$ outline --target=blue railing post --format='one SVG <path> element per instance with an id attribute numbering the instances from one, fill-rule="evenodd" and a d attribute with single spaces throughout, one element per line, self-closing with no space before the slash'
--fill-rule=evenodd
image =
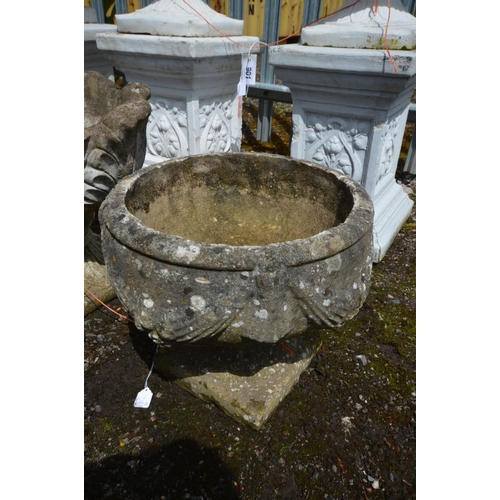
<path id="1" fill-rule="evenodd" d="M 281 9 L 281 0 L 267 1 L 265 5 L 264 28 L 264 42 L 269 43 L 276 42 L 279 38 L 280 15 Z M 271 134 L 271 124 L 273 108 L 273 101 L 260 99 L 259 102 L 258 125 L 257 132 L 257 140 L 265 142 L 269 142 Z M 268 64 L 268 47 L 265 47 L 261 60 L 261 71 L 260 82 L 274 84 L 274 67 Z"/>
<path id="2" fill-rule="evenodd" d="M 105 18 L 104 13 L 103 4 L 102 0 L 92 0 L 91 4 L 94 9 L 95 9 L 97 20 L 98 23 L 103 24 L 105 23 Z"/>
<path id="3" fill-rule="evenodd" d="M 416 0 L 402 0 L 401 2 L 407 11 L 413 15 L 417 14 L 416 13 Z"/>
<path id="4" fill-rule="evenodd" d="M 116 14 L 126 14 L 128 13 L 127 0 L 115 0 L 115 4 Z"/>
<path id="5" fill-rule="evenodd" d="M 305 2 L 303 14 L 302 27 L 306 26 L 320 17 L 321 8 L 321 4 L 322 0 L 305 0 Z"/>
<path id="6" fill-rule="evenodd" d="M 244 19 L 243 8 L 244 0 L 230 0 L 229 11 L 229 17 L 236 19 L 242 20 Z"/>

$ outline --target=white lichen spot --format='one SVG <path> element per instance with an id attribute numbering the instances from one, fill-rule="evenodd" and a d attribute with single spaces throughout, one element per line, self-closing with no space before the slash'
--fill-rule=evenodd
<path id="1" fill-rule="evenodd" d="M 355 289 L 355 291 L 358 287 L 357 283 L 355 283 L 357 282 L 353 283 L 353 289 Z"/>
<path id="2" fill-rule="evenodd" d="M 256 300 L 258 299 L 253 299 L 253 301 L 254 305 L 258 306 L 260 305 L 260 301 Z"/>
<path id="3" fill-rule="evenodd" d="M 190 304 L 193 310 L 202 311 L 205 309 L 206 303 L 205 299 L 202 297 L 198 295 L 193 295 L 190 299 Z"/>
<path id="4" fill-rule="evenodd" d="M 154 301 L 149 298 L 148 298 L 143 301 L 144 306 L 149 309 L 150 307 L 151 309 L 154 305 Z"/>
<path id="5" fill-rule="evenodd" d="M 284 311 L 287 311 L 287 305 L 285 304 L 283 308 Z"/>
<path id="6" fill-rule="evenodd" d="M 329 272 L 335 272 L 340 270 L 342 266 L 342 260 L 341 256 L 338 254 L 327 260 L 327 268 Z"/>
<path id="7" fill-rule="evenodd" d="M 269 314 L 267 310 L 263 309 L 259 310 L 260 311 L 255 312 L 255 316 L 260 318 L 261 319 L 268 319 Z"/>
<path id="8" fill-rule="evenodd" d="M 303 282 L 300 282 L 299 284 L 299 288 L 302 289 L 306 288 L 305 287 L 305 284 L 304 286 Z"/>
<path id="9" fill-rule="evenodd" d="M 197 277 L 196 276 L 195 281 L 202 284 L 210 284 L 210 281 L 207 279 L 203 277 Z"/>
<path id="10" fill-rule="evenodd" d="M 137 267 L 137 268 L 140 272 L 142 268 L 142 263 L 139 259 L 135 259 L 135 263 Z"/>
<path id="11" fill-rule="evenodd" d="M 190 245 L 188 248 L 184 247 L 178 247 L 175 252 L 175 256 L 180 259 L 185 258 L 189 263 L 193 260 L 198 256 L 200 252 L 200 248 L 198 246 L 194 245 Z"/>
<path id="12" fill-rule="evenodd" d="M 331 300 L 329 299 L 325 299 L 327 300 L 324 300 L 322 304 L 323 304 L 324 307 L 327 307 L 331 305 Z"/>
<path id="13" fill-rule="evenodd" d="M 243 326 L 244 322 L 240 322 L 242 321 L 231 324 L 232 327 L 237 328 L 241 328 L 239 327 Z"/>

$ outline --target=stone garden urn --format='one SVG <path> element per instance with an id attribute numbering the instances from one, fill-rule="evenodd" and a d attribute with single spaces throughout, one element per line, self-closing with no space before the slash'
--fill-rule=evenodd
<path id="1" fill-rule="evenodd" d="M 313 163 L 275 155 L 254 153 L 224 153 L 200 155 L 173 160 L 141 169 L 118 183 L 100 208 L 103 251 L 110 280 L 123 305 L 134 318 L 137 328 L 148 332 L 157 343 L 192 342 L 210 338 L 223 342 L 240 342 L 245 339 L 268 343 L 275 343 L 303 332 L 313 325 L 329 328 L 341 325 L 356 314 L 367 296 L 372 264 L 372 240 L 373 206 L 365 190 L 348 176 Z"/>
<path id="2" fill-rule="evenodd" d="M 112 289 L 106 284 L 107 280 L 100 247 L 100 235 L 92 230 L 97 212 L 102 202 L 118 181 L 142 166 L 145 157 L 146 143 L 145 131 L 151 110 L 149 103 L 150 92 L 147 86 L 136 83 L 130 84 L 121 89 L 117 89 L 114 83 L 98 72 L 90 71 L 84 73 L 84 229 L 85 281 L 91 291 L 100 295 L 105 294 L 105 298 L 109 300 Z M 95 303 L 86 299 L 85 308 L 86 312 Z"/>
<path id="3" fill-rule="evenodd" d="M 356 314 L 367 297 L 372 265 L 373 205 L 364 188 L 346 175 L 311 162 L 262 153 L 212 153 L 176 159 L 143 168 L 120 181 L 104 201 L 99 211 L 103 253 L 110 280 L 123 306 L 134 319 L 136 328 L 149 334 L 159 347 L 155 356 L 155 369 L 203 401 L 213 402 L 234 419 L 257 429 L 261 427 L 298 380 L 321 346 L 321 328 L 330 329 L 341 325 Z"/>

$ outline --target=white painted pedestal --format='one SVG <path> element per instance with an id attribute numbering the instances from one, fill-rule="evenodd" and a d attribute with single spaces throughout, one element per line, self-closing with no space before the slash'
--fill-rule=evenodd
<path id="1" fill-rule="evenodd" d="M 231 38 L 223 37 L 183 3 L 172 0 L 163 0 L 131 14 L 117 16 L 118 33 L 97 35 L 97 45 L 118 70 L 124 73 L 127 82 L 139 82 L 149 86 L 152 94 L 150 101 L 152 110 L 147 129 L 147 150 L 145 166 L 177 157 L 205 153 L 239 151 L 241 146 L 241 97 L 237 97 L 237 86 L 240 80 L 242 60 L 241 55 L 247 53 L 254 44 L 258 46 L 259 38 L 237 35 L 243 32 L 243 22 L 228 18 L 210 9 L 200 0 L 190 2 L 211 24 Z"/>
<path id="2" fill-rule="evenodd" d="M 365 187 L 375 206 L 374 232 L 374 262 L 380 261 L 410 213 L 413 203 L 394 179 L 410 103 L 416 80 L 416 51 L 391 50 L 397 71 L 384 49 L 364 48 L 329 47 L 295 44 L 270 48 L 268 61 L 274 66 L 276 75 L 291 91 L 293 102 L 293 134 L 291 148 L 291 157 L 309 160 L 346 173 Z M 306 38 L 309 43 L 335 43 L 325 35 L 335 30 L 335 21 L 329 27 L 322 24 L 314 37 L 314 26 L 303 30 L 302 39 Z M 360 40 L 347 38 L 346 45 L 356 45 Z M 411 43 L 406 36 L 405 44 Z M 381 40 L 373 40 L 377 45 Z"/>

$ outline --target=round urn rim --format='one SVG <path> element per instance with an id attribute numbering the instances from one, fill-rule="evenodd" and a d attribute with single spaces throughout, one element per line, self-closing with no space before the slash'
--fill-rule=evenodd
<path id="1" fill-rule="evenodd" d="M 104 201 L 99 211 L 102 230 L 106 230 L 123 245 L 136 252 L 171 264 L 189 267 L 219 270 L 250 271 L 256 268 L 267 269 L 279 267 L 294 267 L 331 257 L 351 247 L 372 230 L 374 210 L 372 201 L 364 188 L 345 174 L 309 161 L 269 153 L 236 152 L 193 155 L 170 160 L 143 168 L 120 180 Z M 235 155 L 255 158 L 260 160 L 283 161 L 301 164 L 327 173 L 346 185 L 353 199 L 353 207 L 343 222 L 309 237 L 264 245 L 247 245 L 235 246 L 227 244 L 200 242 L 161 232 L 148 227 L 127 208 L 126 198 L 137 179 L 157 169 L 169 168 L 183 162 L 217 158 L 226 159 Z"/>

